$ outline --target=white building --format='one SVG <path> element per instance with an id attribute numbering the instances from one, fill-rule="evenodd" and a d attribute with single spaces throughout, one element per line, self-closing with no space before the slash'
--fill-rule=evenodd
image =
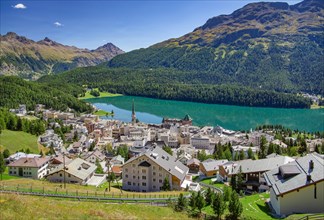
<path id="1" fill-rule="evenodd" d="M 313 153 L 297 159 L 292 162 L 274 169 L 265 173 L 264 178 L 265 176 L 266 181 L 270 188 L 270 203 L 277 215 L 289 215 L 295 213 L 324 213 L 324 155 L 320 155 L 316 153 Z"/>
<path id="2" fill-rule="evenodd" d="M 50 158 L 46 157 L 35 157 L 33 158 L 23 157 L 13 162 L 8 165 L 9 171 L 9 175 L 14 176 L 26 177 L 35 179 L 39 179 L 44 177 L 46 175 L 49 162 Z"/>
<path id="3" fill-rule="evenodd" d="M 208 136 L 196 135 L 195 135 L 191 137 L 191 145 L 196 149 L 209 149 L 210 145 L 210 140 Z"/>
<path id="4" fill-rule="evenodd" d="M 130 159 L 123 166 L 123 171 L 122 175 L 123 183 L 123 189 L 127 190 L 145 192 L 156 191 L 160 191 L 163 185 L 164 180 L 167 178 L 169 182 L 171 189 L 179 190 L 183 181 L 184 181 L 189 169 L 179 161 L 176 161 L 176 158 L 170 155 L 161 148 L 156 146 L 155 148 Z"/>
<path id="5" fill-rule="evenodd" d="M 93 176 L 96 169 L 96 165 L 86 161 L 79 158 L 76 158 L 68 164 L 65 165 L 65 182 L 67 183 L 71 183 L 86 184 Z M 64 164 L 60 164 L 60 165 L 49 171 L 49 173 L 46 177 L 49 181 L 54 182 L 64 182 L 64 169 L 63 171 Z"/>

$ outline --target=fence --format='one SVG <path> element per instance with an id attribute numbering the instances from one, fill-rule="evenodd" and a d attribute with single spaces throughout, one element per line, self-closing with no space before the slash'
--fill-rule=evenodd
<path id="1" fill-rule="evenodd" d="M 300 220 L 323 220 L 324 218 L 324 214 L 320 213 L 322 214 L 313 214 L 305 216 L 299 219 Z"/>
<path id="2" fill-rule="evenodd" d="M 113 201 L 144 202 L 160 201 L 174 200 L 178 198 L 178 194 L 158 193 L 160 194 L 144 193 L 116 193 L 112 192 L 112 193 L 104 191 L 75 190 L 58 188 L 53 189 L 49 189 L 44 187 L 34 187 L 31 185 L 28 186 L 24 185 L 0 185 L 0 192 L 15 193 L 29 195 L 41 196 L 54 197 L 67 198 L 91 200 Z"/>

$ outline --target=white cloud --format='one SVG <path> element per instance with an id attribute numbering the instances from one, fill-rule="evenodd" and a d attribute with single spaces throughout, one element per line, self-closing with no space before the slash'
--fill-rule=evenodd
<path id="1" fill-rule="evenodd" d="M 54 21 L 54 24 L 56 27 L 60 27 L 64 25 L 62 24 L 61 23 L 56 21 L 55 23 Z"/>
<path id="2" fill-rule="evenodd" d="M 13 6 L 12 7 L 16 9 L 26 9 L 27 8 L 24 4 L 20 3 L 18 4 L 17 4 Z"/>

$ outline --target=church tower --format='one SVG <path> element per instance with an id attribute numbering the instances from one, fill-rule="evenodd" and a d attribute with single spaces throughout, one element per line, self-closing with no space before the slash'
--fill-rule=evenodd
<path id="1" fill-rule="evenodd" d="M 136 122 L 135 106 L 134 105 L 134 100 L 133 98 L 132 107 L 132 123 L 135 124 Z"/>

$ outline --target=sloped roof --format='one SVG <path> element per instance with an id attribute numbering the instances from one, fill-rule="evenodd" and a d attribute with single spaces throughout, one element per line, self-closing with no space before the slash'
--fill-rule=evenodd
<path id="1" fill-rule="evenodd" d="M 25 157 L 23 157 L 13 162 L 8 165 L 10 167 L 30 167 L 37 168 L 42 166 L 47 162 L 48 162 L 50 158 L 48 157 L 35 157 L 31 158 Z"/>
<path id="2" fill-rule="evenodd" d="M 200 161 L 198 159 L 194 158 L 191 159 L 187 161 L 187 165 L 194 164 L 199 165 L 200 163 Z"/>
<path id="3" fill-rule="evenodd" d="M 144 157 L 148 158 L 160 166 L 164 169 L 171 174 L 175 176 L 180 180 L 182 181 L 185 177 L 189 170 L 189 168 L 188 167 L 184 165 L 173 156 L 170 155 L 160 147 L 156 147 L 151 150 L 146 151 L 146 152 L 139 156 L 135 157 L 133 157 L 127 161 L 124 165 L 128 164 L 137 159 L 144 156 Z"/>
<path id="4" fill-rule="evenodd" d="M 272 187 L 276 195 L 281 195 L 297 189 L 303 187 L 307 186 L 320 181 L 324 181 L 324 161 L 323 156 L 316 153 L 312 153 L 298 159 L 288 164 L 296 167 L 293 169 L 298 169 L 299 173 L 291 177 L 285 178 L 281 175 L 279 167 L 265 173 L 264 176 L 266 180 L 268 185 Z M 311 169 L 309 164 L 312 159 L 315 168 Z M 310 175 L 312 181 L 307 181 L 307 175 Z"/>
<path id="5" fill-rule="evenodd" d="M 237 164 L 236 165 L 233 171 L 233 174 L 237 174 L 239 171 L 240 166 L 242 169 L 242 173 L 264 172 L 271 170 L 280 166 L 288 163 L 294 161 L 294 159 L 290 157 L 286 156 L 281 156 L 279 155 L 275 157 L 265 158 L 266 159 L 253 160 L 247 159 L 249 160 L 245 160 L 234 162 Z"/>
<path id="6" fill-rule="evenodd" d="M 208 173 L 208 171 L 218 170 L 220 165 L 222 165 L 228 162 L 228 160 L 226 159 L 220 160 L 208 159 L 202 162 L 202 165 Z"/>
<path id="7" fill-rule="evenodd" d="M 65 172 L 70 174 L 78 178 L 83 180 L 87 178 L 91 173 L 95 172 L 95 171 L 97 167 L 96 165 L 79 158 L 76 158 L 66 166 Z M 49 175 L 51 175 L 55 173 L 63 170 L 63 164 L 62 164 L 50 171 Z"/>
<path id="8" fill-rule="evenodd" d="M 186 114 L 183 120 L 186 121 L 192 121 L 192 118 L 187 114 Z"/>

